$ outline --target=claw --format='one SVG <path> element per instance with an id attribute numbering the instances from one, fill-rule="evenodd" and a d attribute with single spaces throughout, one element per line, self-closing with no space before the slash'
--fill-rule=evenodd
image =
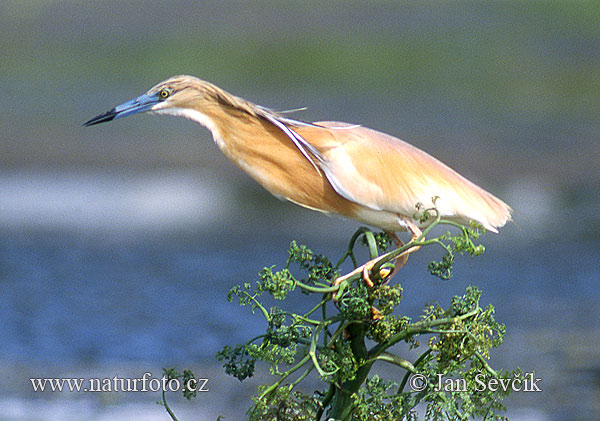
<path id="1" fill-rule="evenodd" d="M 374 284 L 370 278 L 369 273 L 372 268 L 374 265 L 373 261 L 371 261 L 364 265 L 363 264 L 362 276 L 364 281 L 369 288 L 373 288 Z"/>

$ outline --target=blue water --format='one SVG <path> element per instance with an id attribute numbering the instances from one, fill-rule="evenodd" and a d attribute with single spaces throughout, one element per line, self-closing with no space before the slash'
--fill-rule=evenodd
<path id="1" fill-rule="evenodd" d="M 232 234 L 217 238 L 209 236 L 143 236 L 123 241 L 63 232 L 4 233 L 0 241 L 0 306 L 3 322 L 0 326 L 1 357 L 37 360 L 55 360 L 94 362 L 125 361 L 191 362 L 212 357 L 222 346 L 243 341 L 262 329 L 262 320 L 258 314 L 251 318 L 249 310 L 226 301 L 226 293 L 234 284 L 254 281 L 261 266 L 284 263 L 289 238 L 260 238 L 238 237 Z M 573 327 L 591 329 L 600 327 L 599 244 L 591 241 L 565 244 L 543 243 L 521 247 L 505 247 L 505 243 L 493 244 L 481 258 L 458 257 L 454 278 L 446 282 L 433 277 L 424 270 L 429 257 L 436 257 L 437 251 L 424 252 L 411 258 L 407 267 L 395 278 L 405 289 L 405 300 L 400 310 L 416 318 L 425 302 L 435 299 L 445 306 L 452 295 L 463 293 L 467 285 L 476 283 L 484 292 L 482 304 L 493 303 L 496 307 L 498 320 L 507 324 L 508 329 L 534 329 L 549 327 L 560 330 Z M 338 258 L 345 245 L 315 239 L 310 247 Z M 307 297 L 299 293 L 291 299 L 290 306 L 306 304 Z"/>

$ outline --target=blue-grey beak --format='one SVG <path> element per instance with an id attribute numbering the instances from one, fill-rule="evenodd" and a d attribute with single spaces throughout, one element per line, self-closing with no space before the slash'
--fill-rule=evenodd
<path id="1" fill-rule="evenodd" d="M 124 117 L 141 112 L 148 111 L 151 107 L 159 102 L 158 96 L 157 94 L 149 96 L 144 94 L 139 97 L 117 106 L 106 112 L 95 117 L 83 124 L 83 126 L 89 126 L 105 122 Z"/>

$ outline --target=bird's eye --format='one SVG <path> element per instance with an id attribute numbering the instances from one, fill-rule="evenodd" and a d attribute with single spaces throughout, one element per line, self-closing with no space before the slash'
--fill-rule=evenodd
<path id="1" fill-rule="evenodd" d="M 171 92 L 171 90 L 167 88 L 164 88 L 160 90 L 159 95 L 161 99 L 165 99 L 170 96 Z"/>

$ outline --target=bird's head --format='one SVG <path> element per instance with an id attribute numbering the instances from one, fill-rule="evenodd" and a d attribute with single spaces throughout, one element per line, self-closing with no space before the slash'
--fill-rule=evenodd
<path id="1" fill-rule="evenodd" d="M 84 126 L 89 126 L 105 122 L 135 114 L 144 112 L 148 112 L 161 114 L 182 115 L 186 116 L 185 114 L 212 100 L 215 88 L 218 89 L 213 85 L 191 76 L 175 76 L 157 84 L 144 94 L 140 96 L 115 107 L 108 111 L 93 118 L 85 123 Z"/>

